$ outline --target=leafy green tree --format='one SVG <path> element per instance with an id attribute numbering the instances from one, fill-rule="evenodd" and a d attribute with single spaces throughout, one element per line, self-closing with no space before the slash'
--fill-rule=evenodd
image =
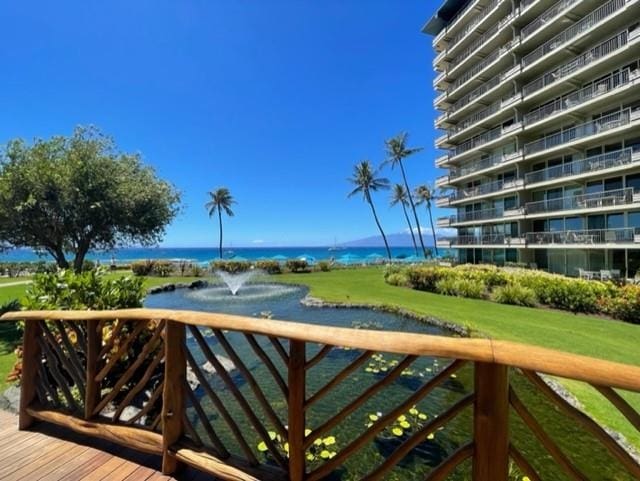
<path id="1" fill-rule="evenodd" d="M 429 186 L 425 184 L 416 187 L 414 195 L 416 199 L 416 205 L 426 204 L 425 205 L 429 215 L 430 224 L 433 238 L 435 254 L 438 255 L 438 250 L 437 246 L 436 235 L 432 217 L 431 202 L 435 197 L 435 190 Z"/>
<path id="2" fill-rule="evenodd" d="M 231 208 L 232 205 L 236 203 L 227 187 L 222 187 L 208 193 L 210 197 L 210 201 L 205 204 L 205 208 L 206 208 L 210 218 L 217 212 L 219 223 L 219 256 L 221 260 L 223 256 L 222 250 L 223 238 L 222 213 L 224 211 L 230 218 L 235 215 Z"/>
<path id="3" fill-rule="evenodd" d="M 386 153 L 387 157 L 382 165 L 390 165 L 392 169 L 399 165 L 401 172 L 405 188 L 408 193 L 411 192 L 404 167 L 403 160 L 423 150 L 422 147 L 411 148 L 407 146 L 408 133 L 403 132 L 385 141 Z M 408 199 L 413 213 L 420 243 L 425 258 L 427 253 L 424 243 L 421 229 L 414 201 L 412 196 L 408 194 Z"/>
<path id="4" fill-rule="evenodd" d="M 153 245 L 161 239 L 168 224 L 173 220 L 179 209 L 180 196 L 172 185 L 158 178 L 152 168 L 144 165 L 139 154 L 131 154 L 118 151 L 113 139 L 104 135 L 95 127 L 77 127 L 70 137 L 56 136 L 47 140 L 37 139 L 30 145 L 20 139 L 9 141 L 3 151 L 0 166 L 0 241 L 5 248 L 29 247 L 43 253 L 49 253 L 61 268 L 71 267 L 66 255 L 73 254 L 72 266 L 78 273 L 81 269 L 88 250 L 108 250 L 128 244 Z"/>
<path id="5" fill-rule="evenodd" d="M 376 177 L 376 173 L 368 160 L 364 160 L 355 165 L 352 177 L 347 180 L 356 187 L 348 195 L 349 198 L 357 194 L 361 193 L 365 201 L 369 204 L 377 226 L 382 236 L 388 257 L 391 261 L 391 253 L 386 236 L 379 221 L 377 214 L 371 195 L 372 192 L 389 189 L 389 180 L 381 177 Z"/>
<path id="6" fill-rule="evenodd" d="M 392 207 L 399 204 L 402 206 L 403 212 L 410 231 L 415 252 L 416 255 L 418 255 L 418 250 L 415 237 L 411 223 L 406 209 L 409 204 L 407 191 L 402 184 L 393 184 L 390 204 Z"/>

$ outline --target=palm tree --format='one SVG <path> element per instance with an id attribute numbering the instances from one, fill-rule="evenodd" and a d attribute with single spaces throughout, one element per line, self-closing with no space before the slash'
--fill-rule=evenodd
<path id="1" fill-rule="evenodd" d="M 222 212 L 224 211 L 229 217 L 233 217 L 234 213 L 231 209 L 232 204 L 236 203 L 227 187 L 221 187 L 213 191 L 209 192 L 210 199 L 211 200 L 204 205 L 207 210 L 210 218 L 217 212 L 219 223 L 219 257 L 222 258 L 223 229 L 222 226 Z"/>
<path id="2" fill-rule="evenodd" d="M 435 190 L 429 186 L 425 184 L 416 187 L 414 194 L 416 199 L 416 205 L 425 204 L 428 212 L 434 244 L 434 248 L 436 256 L 438 255 L 436 236 L 433 221 L 431 207 L 431 202 L 435 197 Z"/>
<path id="3" fill-rule="evenodd" d="M 392 207 L 398 204 L 402 205 L 403 212 L 410 231 L 415 252 L 416 255 L 418 255 L 418 250 L 415 237 L 411 223 L 406 208 L 409 204 L 407 191 L 402 184 L 394 184 L 392 189 L 392 193 L 390 203 Z"/>
<path id="4" fill-rule="evenodd" d="M 421 147 L 411 148 L 406 146 L 408 135 L 405 131 L 385 141 L 387 158 L 382 165 L 390 165 L 392 169 L 399 165 L 401 172 L 405 188 L 407 192 L 411 192 L 407 179 L 403 163 L 404 159 L 423 150 Z M 421 229 L 413 198 L 414 197 L 408 194 L 408 199 L 413 213 L 423 254 L 426 259 L 426 252 Z"/>
<path id="5" fill-rule="evenodd" d="M 352 177 L 347 180 L 356 187 L 348 195 L 349 198 L 361 192 L 364 198 L 369 205 L 371 209 L 377 226 L 382 236 L 388 257 L 391 261 L 391 253 L 386 236 L 379 221 L 372 199 L 371 193 L 381 190 L 385 190 L 389 188 L 389 179 L 378 177 L 377 178 L 369 160 L 363 160 L 354 166 L 354 171 Z"/>

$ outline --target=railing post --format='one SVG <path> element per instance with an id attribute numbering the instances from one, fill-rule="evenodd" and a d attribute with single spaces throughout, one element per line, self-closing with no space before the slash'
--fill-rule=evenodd
<path id="1" fill-rule="evenodd" d="M 42 335 L 42 331 L 40 323 L 45 321 L 29 320 L 25 322 L 25 327 L 23 340 L 22 367 L 20 383 L 21 387 L 19 414 L 19 421 L 18 426 L 20 430 L 28 429 L 35 419 L 27 413 L 27 409 L 32 403 L 36 397 L 36 384 L 38 381 L 38 371 L 41 364 L 41 351 L 38 340 Z"/>
<path id="2" fill-rule="evenodd" d="M 185 324 L 173 321 L 166 321 L 164 344 L 165 354 L 164 362 L 165 366 L 162 413 L 162 423 L 163 451 L 162 470 L 163 474 L 173 474 L 178 468 L 178 460 L 169 452 L 169 448 L 181 438 L 183 431 L 183 415 L 185 407 L 184 403 L 186 371 L 185 344 Z"/>
<path id="3" fill-rule="evenodd" d="M 288 432 L 289 454 L 289 477 L 290 481 L 303 481 L 306 476 L 305 454 L 303 445 L 305 436 L 305 414 L 304 407 L 306 394 L 305 383 L 305 367 L 306 359 L 305 348 L 306 350 L 305 342 L 290 340 L 290 347 L 288 371 L 288 388 L 289 392 L 288 409 Z"/>
<path id="4" fill-rule="evenodd" d="M 98 370 L 97 364 L 99 354 L 101 349 L 102 333 L 98 333 L 99 320 L 88 320 L 86 324 L 86 329 L 87 333 L 86 340 L 87 344 L 86 349 L 86 378 L 85 401 L 85 419 L 88 420 L 93 417 L 93 412 L 99 400 L 100 392 L 99 383 L 95 380 Z"/>
<path id="5" fill-rule="evenodd" d="M 475 362 L 474 387 L 475 392 L 474 409 L 474 444 L 473 481 L 507 481 L 509 466 L 509 394 L 508 367 L 489 363 Z"/>

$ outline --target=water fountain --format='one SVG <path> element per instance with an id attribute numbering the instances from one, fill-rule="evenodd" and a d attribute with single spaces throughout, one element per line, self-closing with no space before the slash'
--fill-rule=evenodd
<path id="1" fill-rule="evenodd" d="M 251 269 L 244 272 L 232 274 L 221 270 L 217 270 L 213 273 L 224 282 L 233 296 L 236 296 L 239 290 L 251 279 L 261 272 L 255 269 Z"/>

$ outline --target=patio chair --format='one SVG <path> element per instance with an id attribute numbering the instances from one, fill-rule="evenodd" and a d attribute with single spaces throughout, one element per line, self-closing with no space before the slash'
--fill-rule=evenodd
<path id="1" fill-rule="evenodd" d="M 620 280 L 621 276 L 621 271 L 618 269 L 612 269 L 611 271 L 612 279 L 615 280 Z"/>
<path id="2" fill-rule="evenodd" d="M 616 241 L 616 233 L 611 231 L 606 231 L 605 234 L 605 243 L 612 243 Z"/>
<path id="3" fill-rule="evenodd" d="M 612 280 L 613 278 L 611 270 L 600 270 L 600 279 L 603 281 L 608 280 Z"/>

